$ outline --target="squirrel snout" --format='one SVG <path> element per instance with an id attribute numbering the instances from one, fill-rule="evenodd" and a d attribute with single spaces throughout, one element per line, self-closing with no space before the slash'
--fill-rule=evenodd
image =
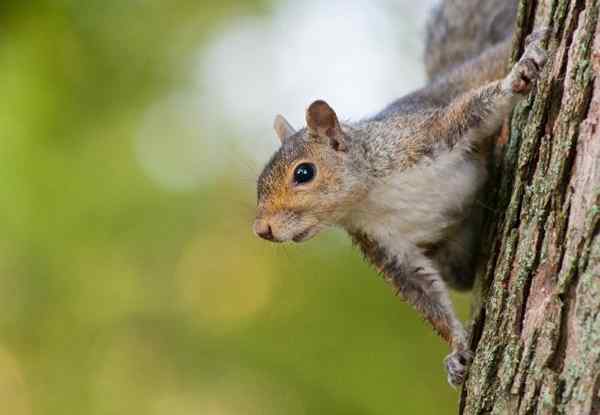
<path id="1" fill-rule="evenodd" d="M 258 219 L 254 223 L 253 229 L 255 234 L 259 237 L 272 242 L 274 238 L 270 224 L 266 220 Z"/>

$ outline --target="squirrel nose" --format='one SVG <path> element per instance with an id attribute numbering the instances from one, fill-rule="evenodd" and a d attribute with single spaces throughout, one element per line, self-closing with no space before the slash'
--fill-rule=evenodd
<path id="1" fill-rule="evenodd" d="M 254 224 L 254 231 L 256 235 L 264 239 L 269 241 L 273 241 L 274 239 L 271 226 L 270 227 L 269 223 L 263 220 L 256 220 Z"/>

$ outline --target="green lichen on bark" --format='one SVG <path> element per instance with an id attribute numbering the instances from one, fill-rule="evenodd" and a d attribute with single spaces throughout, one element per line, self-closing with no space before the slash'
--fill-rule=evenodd
<path id="1" fill-rule="evenodd" d="M 551 29 L 547 45 L 551 57 L 532 96 L 515 110 L 508 130 L 509 138 L 495 169 L 495 191 L 485 202 L 493 207 L 486 229 L 488 260 L 481 273 L 474 301 L 474 324 L 472 344 L 476 355 L 462 395 L 461 412 L 467 414 L 575 414 L 600 413 L 600 194 L 600 0 L 520 0 L 512 58 L 515 62 L 522 51 L 526 36 L 532 29 L 547 25 Z"/>

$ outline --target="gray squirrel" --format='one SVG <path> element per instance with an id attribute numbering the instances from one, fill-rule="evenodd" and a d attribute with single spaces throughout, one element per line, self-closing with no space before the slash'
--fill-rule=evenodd
<path id="1" fill-rule="evenodd" d="M 516 0 L 445 0 L 434 9 L 429 20 L 426 44 L 425 65 L 429 81 L 425 87 L 394 102 L 376 115 L 353 123 L 340 122 L 334 110 L 323 100 L 314 101 L 306 111 L 306 127 L 296 131 L 280 114 L 275 117 L 274 128 L 282 144 L 257 178 L 258 203 L 254 231 L 259 237 L 274 242 L 305 242 L 327 227 L 336 226 L 344 228 L 370 263 L 403 298 L 414 306 L 450 346 L 451 352 L 444 360 L 449 384 L 456 386 L 464 382 L 472 357 L 466 333 L 451 304 L 448 287 L 465 290 L 472 287 L 475 275 L 480 214 L 476 198 L 486 182 L 493 138 L 516 104 L 530 92 L 546 61 L 546 53 L 540 45 L 547 31 L 538 31 L 529 37 L 522 57 L 511 69 L 507 68 L 516 11 Z"/>

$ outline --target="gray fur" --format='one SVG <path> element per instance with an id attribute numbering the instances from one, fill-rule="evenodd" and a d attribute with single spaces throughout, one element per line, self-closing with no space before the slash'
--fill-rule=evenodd
<path id="1" fill-rule="evenodd" d="M 430 79 L 442 76 L 455 67 L 478 56 L 482 52 L 510 36 L 516 16 L 517 6 L 516 0 L 445 0 L 434 9 L 427 24 L 427 33 L 425 57 L 426 70 Z"/>

